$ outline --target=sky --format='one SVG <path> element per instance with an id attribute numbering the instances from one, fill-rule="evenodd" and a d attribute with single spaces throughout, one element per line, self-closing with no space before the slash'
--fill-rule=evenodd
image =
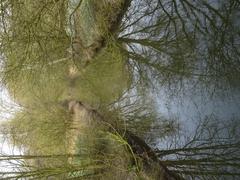
<path id="1" fill-rule="evenodd" d="M 17 105 L 11 98 L 8 92 L 4 87 L 0 87 L 0 127 L 2 122 L 7 121 L 12 117 L 19 107 Z M 0 156 L 5 155 L 17 155 L 21 154 L 20 150 L 19 149 L 15 147 L 6 140 L 6 136 L 0 134 Z M 0 159 L 0 172 L 9 171 L 11 171 L 15 168 L 10 164 L 14 162 L 12 161 L 7 162 L 5 161 L 1 161 L 1 157 Z M 1 126 L 0 128 L 1 130 Z"/>

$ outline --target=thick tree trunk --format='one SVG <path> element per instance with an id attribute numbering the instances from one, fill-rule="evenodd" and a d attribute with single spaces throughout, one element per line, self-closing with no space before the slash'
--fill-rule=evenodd
<path id="1" fill-rule="evenodd" d="M 73 60 L 82 64 L 84 68 L 88 63 L 92 61 L 99 51 L 103 48 L 108 37 L 114 35 L 118 28 L 123 16 L 131 2 L 131 0 L 83 0 L 78 5 L 74 15 L 74 35 L 72 38 L 72 52 Z M 111 128 L 100 126 L 103 124 L 109 123 L 95 110 L 87 106 L 81 102 L 81 99 L 75 99 L 68 102 L 68 109 L 72 116 L 72 120 L 66 134 L 67 136 L 67 140 L 68 154 L 74 155 L 77 150 L 77 143 L 79 136 L 87 130 L 97 128 L 102 128 L 106 131 L 113 133 Z M 151 176 L 161 180 L 182 179 L 175 174 L 170 172 L 159 160 L 153 150 L 140 138 L 128 131 L 122 130 L 117 127 L 113 128 L 117 131 L 128 144 L 135 155 L 142 160 L 144 173 L 151 178 Z M 74 77 L 74 73 L 70 68 L 70 76 Z M 69 163 L 71 163 L 73 159 L 69 157 Z"/>
<path id="2" fill-rule="evenodd" d="M 72 44 L 72 54 L 74 61 L 80 61 L 84 65 L 88 64 L 99 51 L 105 46 L 105 42 L 109 36 L 113 36 L 118 29 L 119 23 L 131 2 L 131 0 L 82 0 L 78 6 L 76 7 L 75 12 L 73 16 L 74 26 L 72 30 L 73 31 Z"/>
<path id="3" fill-rule="evenodd" d="M 183 179 L 183 178 L 174 173 L 169 171 L 166 166 L 165 167 L 157 157 L 152 148 L 147 145 L 144 140 L 143 140 L 129 131 L 118 129 L 118 127 L 113 127 L 113 129 L 125 139 L 130 146 L 133 152 L 138 158 L 142 159 L 143 167 L 144 172 L 148 175 L 154 174 L 154 176 L 161 180 L 179 180 Z M 104 124 L 108 123 L 97 111 L 88 107 L 82 103 L 78 101 L 73 101 L 68 102 L 68 107 L 73 116 L 72 120 L 71 125 L 67 133 L 68 137 L 67 136 L 68 142 L 67 140 L 68 153 L 74 155 L 76 152 L 76 143 L 79 136 L 83 133 L 85 129 L 99 128 L 100 124 Z M 112 128 L 105 128 L 105 130 L 112 131 Z M 70 158 L 69 163 L 73 160 Z"/>

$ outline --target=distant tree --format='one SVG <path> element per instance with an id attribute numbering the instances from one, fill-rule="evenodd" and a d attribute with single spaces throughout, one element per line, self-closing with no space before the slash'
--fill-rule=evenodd
<path id="1" fill-rule="evenodd" d="M 162 163 L 166 165 L 169 169 L 173 171 L 182 174 L 185 178 L 190 177 L 193 179 L 197 178 L 202 179 L 226 179 L 224 178 L 233 179 L 240 177 L 239 166 L 240 162 L 239 155 L 240 154 L 239 127 L 238 119 L 231 119 L 225 123 L 218 120 L 214 116 L 208 117 L 201 122 L 200 122 L 194 134 L 190 136 L 188 134 L 184 144 L 181 135 L 172 146 L 165 150 L 155 150 L 159 158 L 162 159 Z"/>
<path id="2" fill-rule="evenodd" d="M 161 86 L 169 87 L 176 90 L 184 87 L 188 79 L 193 84 L 199 84 L 199 82 L 206 85 L 211 85 L 216 91 L 221 87 L 221 89 L 236 88 L 239 83 L 236 77 L 239 72 L 239 45 L 236 40 L 239 39 L 239 23 L 237 23 L 237 11 L 239 10 L 240 4 L 238 0 L 212 2 L 203 0 L 191 2 L 184 0 L 177 1 L 173 0 L 167 0 L 163 1 L 157 0 L 152 1 L 140 0 L 133 3 L 125 17 L 121 27 L 123 32 L 119 35 L 119 41 L 124 42 L 127 46 L 126 52 L 130 60 L 130 64 L 133 68 L 135 73 L 142 81 L 149 85 L 152 85 L 157 83 Z"/>

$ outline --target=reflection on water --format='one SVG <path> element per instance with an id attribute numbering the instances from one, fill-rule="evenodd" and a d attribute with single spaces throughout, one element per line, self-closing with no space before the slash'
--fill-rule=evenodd
<path id="1" fill-rule="evenodd" d="M 28 1 L 7 1 L 2 3 L 1 36 L 1 51 L 3 62 L 1 78 L 11 97 L 21 108 L 9 121 L 2 123 L 1 131 L 7 138 L 10 144 L 24 153 L 20 155 L 12 154 L 6 155 L 2 153 L 0 161 L 7 166 L 5 161 L 19 168 L 17 172 L 9 170 L 2 170 L 0 177 L 62 179 L 80 178 L 87 179 L 110 179 L 114 176 L 118 179 L 157 179 L 161 178 L 166 179 L 233 179 L 240 176 L 239 167 L 239 113 L 240 55 L 239 48 L 240 32 L 239 13 L 240 3 L 236 0 L 222 1 L 152 0 L 121 0 L 117 2 L 102 0 L 98 2 L 92 1 L 76 1 L 74 7 L 67 0 L 34 2 Z"/>

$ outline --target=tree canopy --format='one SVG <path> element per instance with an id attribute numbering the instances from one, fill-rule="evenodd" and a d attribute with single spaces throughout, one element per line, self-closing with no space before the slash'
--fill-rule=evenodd
<path id="1" fill-rule="evenodd" d="M 8 121 L 1 123 L 1 132 L 11 146 L 16 147 L 20 154 L 0 154 L 0 163 L 6 164 L 6 171 L 0 169 L 0 178 L 5 179 L 162 179 L 212 179 L 239 178 L 239 146 L 239 116 L 222 121 L 215 115 L 203 117 L 195 121 L 197 125 L 193 127 L 193 133 L 184 132 L 183 124 L 176 118 L 170 118 L 158 112 L 160 108 L 156 98 L 162 90 L 167 91 L 169 96 L 177 97 L 184 93 L 193 95 L 199 93 L 208 98 L 239 92 L 240 75 L 239 48 L 239 12 L 240 4 L 238 0 L 221 1 L 153 0 L 37 0 L 0 0 L 1 69 L 0 74 L 2 87 L 7 89 L 11 97 L 20 107 Z"/>

